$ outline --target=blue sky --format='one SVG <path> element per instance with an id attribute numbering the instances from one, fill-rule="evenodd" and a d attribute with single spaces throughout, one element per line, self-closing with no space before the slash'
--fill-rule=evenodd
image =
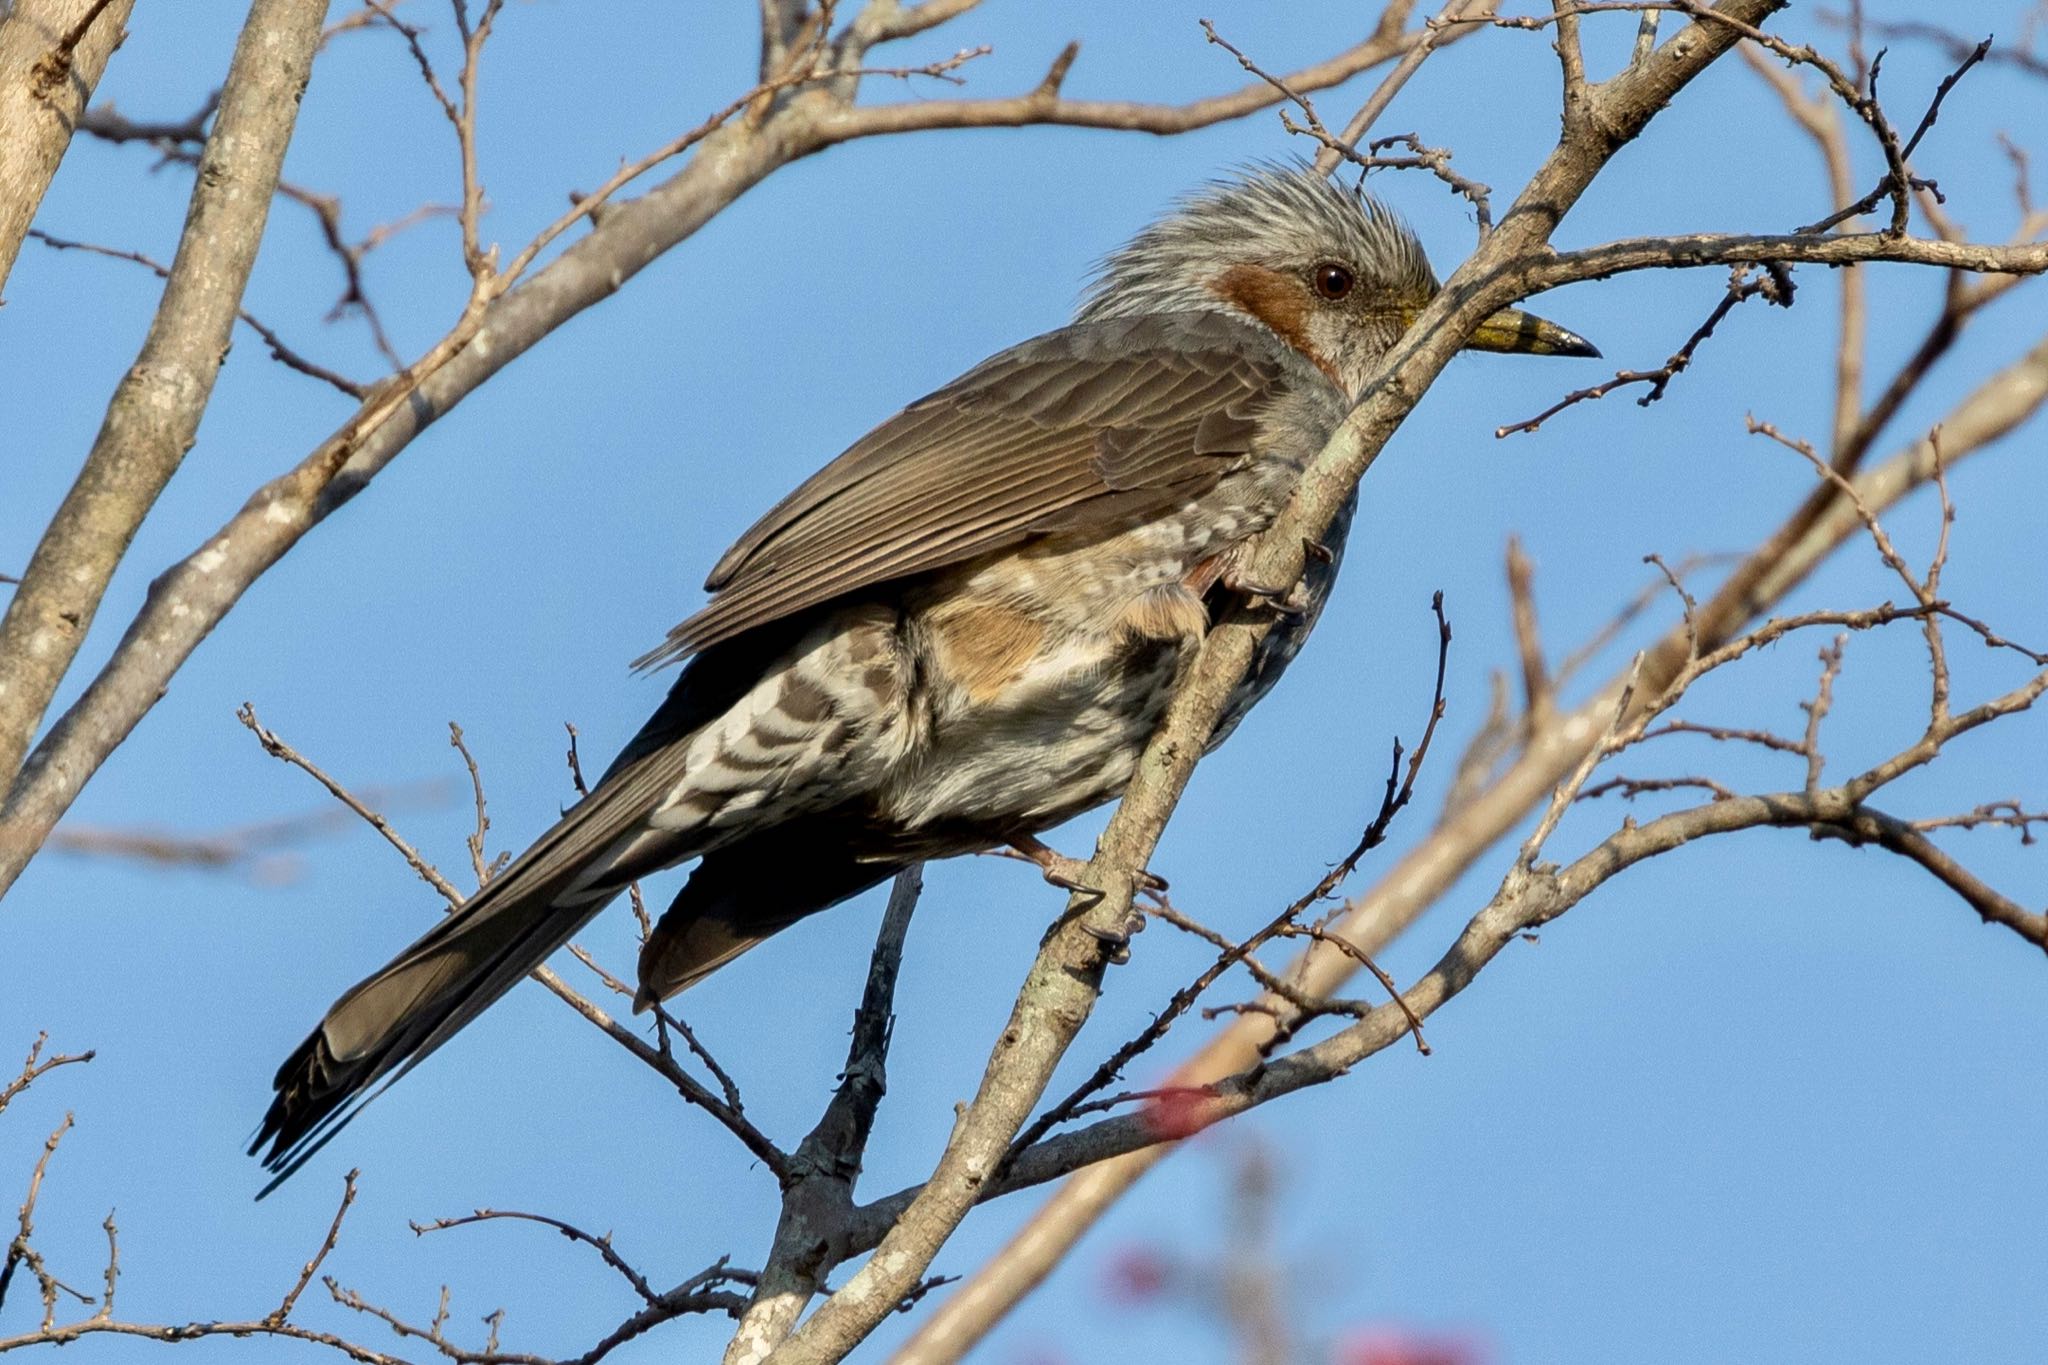
<path id="1" fill-rule="evenodd" d="M 2033 1282 L 2048 1250 L 2043 962 L 1901 863 L 1790 833 L 1755 833 L 1690 848 L 1631 872 L 1496 965 L 1430 1023 L 1431 1057 L 1400 1048 L 1243 1122 L 1283 1155 L 1283 1239 L 1316 1331 L 1371 1320 L 1478 1333 L 1504 1361 L 2038 1361 L 2048 1349 Z M 569 800 L 560 726 L 574 720 L 599 764 L 662 694 L 624 666 L 694 607 L 709 563 L 765 506 L 880 418 L 994 350 L 1063 322 L 1093 261 L 1202 179 L 1247 160 L 1301 153 L 1269 114 L 1176 139 L 1057 129 L 928 134 L 845 146 L 783 171 L 463 404 L 254 588 L 76 806 L 77 822 L 207 832 L 319 807 L 314 786 L 264 755 L 233 717 L 241 701 L 338 777 L 363 787 L 461 775 L 445 724 L 463 724 L 489 783 L 493 849 L 522 847 Z M 63 1110 L 78 1115 L 41 1196 L 37 1240 L 62 1276 L 96 1283 L 107 1207 L 122 1224 L 124 1316 L 177 1320 L 267 1312 L 327 1223 L 344 1169 L 362 1167 L 362 1193 L 329 1271 L 377 1302 L 423 1320 L 446 1281 L 459 1327 L 502 1305 L 514 1349 L 578 1351 L 631 1310 L 622 1285 L 559 1238 L 508 1226 L 414 1238 L 405 1222 L 491 1206 L 541 1211 L 604 1230 L 657 1280 L 766 1253 L 775 1186 L 728 1137 L 540 990 L 524 986 L 400 1085 L 271 1201 L 242 1151 L 276 1064 L 334 996 L 429 922 L 436 900 L 368 830 L 304 846 L 288 882 L 46 855 L 0 909 L 0 1047 L 98 1048 L 92 1067 L 53 1074 L 0 1119 L 0 1197 L 7 1202 Z M 1490 434 L 1612 367 L 1476 355 L 1453 364 L 1371 474 L 1344 579 L 1314 643 L 1275 695 L 1200 772 L 1155 862 L 1191 914 L 1242 931 L 1309 886 L 1373 810 L 1389 736 L 1418 732 L 1435 653 L 1428 598 L 1441 587 L 1456 630 L 1442 755 L 1453 755 L 1485 716 L 1489 672 L 1514 660 L 1499 562 L 1510 533 L 1533 555 L 1546 638 L 1562 653 L 1638 589 L 1643 557 L 1749 546 L 1810 483 L 1795 456 L 1741 432 L 1745 412 L 1818 438 L 1828 414 L 1835 281 L 1806 269 L 1796 308 L 1740 310 L 1655 408 L 1614 397 L 1505 442 Z M 485 238 L 517 245 L 603 176 L 747 88 L 752 6 L 511 4 L 484 75 Z M 934 867 L 903 970 L 890 1084 L 861 1190 L 885 1193 L 927 1172 L 1059 898 L 1025 866 L 977 858 Z M 28 244 L 0 315 L 0 569 L 20 569 L 138 346 L 157 287 L 147 271 Z M 1198 14 L 1275 71 L 1351 42 L 1354 23 L 1325 6 L 992 3 L 891 58 L 924 61 L 985 41 L 968 94 L 1025 89 L 1067 38 L 1083 39 L 1069 94 L 1177 100 L 1236 86 L 1241 72 L 1200 36 Z M 1790 228 L 1825 209 L 1815 155 L 1753 75 L 1729 60 L 1700 80 L 1601 179 L 1557 235 L 1564 246 L 1647 231 Z M 829 1096 L 881 904 L 871 895 L 780 937 L 679 1001 L 771 1135 L 793 1144 Z M 982 1351 L 988 1361 L 1230 1358 L 1203 1319 L 1109 1303 L 1101 1267 L 1121 1245 L 1222 1249 L 1228 1130 L 1163 1165 Z M 276 365 L 241 332 L 195 447 L 116 579 L 80 663 L 96 668 L 158 573 L 346 416 L 344 399 Z M 453 194 L 454 145 L 392 34 L 340 38 L 317 67 L 286 176 L 343 198 L 352 233 Z M 1505 200 L 1555 133 L 1555 63 L 1542 36 L 1494 32 L 1442 53 L 1381 121 L 1448 147 Z M 1951 597 L 2020 640 L 2048 638 L 2038 547 L 2048 474 L 2036 425 L 1959 469 Z M 2048 86 L 1988 67 L 1955 92 L 1919 158 L 1978 237 L 2002 239 L 2016 215 L 1996 132 L 2047 127 Z M 38 220 L 52 233 L 171 256 L 190 178 L 140 149 L 78 146 Z M 101 90 L 130 115 L 183 117 L 221 77 L 239 7 L 143 4 Z M 306 351 L 365 377 L 378 365 L 359 322 L 324 323 L 340 283 L 306 213 L 279 203 L 247 305 Z M 1666 273 L 1562 290 L 1537 305 L 1631 368 L 1660 363 L 1720 296 L 1717 275 Z M 1854 639 L 1827 734 L 1838 773 L 1911 740 L 1925 678 L 1916 638 Z M 403 352 L 417 354 L 452 320 L 466 286 L 453 226 L 432 222 L 376 252 L 367 279 Z M 2030 717 L 1967 741 L 1894 803 L 1922 815 L 2014 795 L 2042 804 L 2042 722 Z M 1162 926 L 1141 938 L 1055 1088 L 1081 1077 L 1206 959 Z M 1796 729 L 1819 639 L 1785 644 L 1699 691 L 1691 718 Z M 2016 291 L 1968 333 L 1884 451 L 2040 336 L 2039 287 Z M 1871 373 L 1888 374 L 1932 316 L 1940 280 L 1891 267 L 1872 271 Z M 1446 272 L 1471 242 L 1465 207 L 1424 176 L 1376 177 Z M 1432 963 L 1500 875 L 1491 858 L 1384 960 L 1405 981 Z M 1949 840 L 1996 886 L 2038 905 L 2044 856 L 1997 831 Z M 1874 554 L 1852 547 L 1792 605 L 1865 606 L 1899 593 Z M 965 1272 L 1030 1210 L 1028 1194 L 976 1214 L 935 1266 Z M 453 876 L 466 865 L 460 802 L 403 814 L 401 825 Z M 1885 92 L 1907 119 L 1946 66 L 1910 44 L 1885 59 Z M 680 1323 L 614 1359 L 711 1359 L 724 1324 Z M 1753 786 L 1796 785 L 1798 770 L 1700 748 L 1671 758 Z M 1955 0 L 1942 16 L 1969 31 L 2018 32 L 2018 4 Z M 1433 763 L 1390 853 L 1426 832 L 1452 768 Z M 2012 686 L 2014 665 L 1963 650 L 1959 697 Z M 584 940 L 615 966 L 631 962 L 631 917 L 612 912 Z M 1924 558 L 1935 520 L 1925 498 L 1891 518 L 1904 551 Z M 1600 806 L 1574 813 L 1552 851 L 1580 850 L 1620 817 Z M 281 1345 L 207 1342 L 181 1359 L 289 1359 Z M 1591 24 L 1596 66 L 1624 55 L 1631 19 Z M 82 1361 L 138 1360 L 157 1348 L 103 1338 L 72 1349 Z M 1320 99 L 1333 122 L 1362 100 L 1371 76 Z M 1099 815 L 1052 840 L 1085 854 Z M 1832 36 L 1800 13 L 1786 32 Z M 1161 1058 L 1201 1039 L 1186 1023 Z"/>

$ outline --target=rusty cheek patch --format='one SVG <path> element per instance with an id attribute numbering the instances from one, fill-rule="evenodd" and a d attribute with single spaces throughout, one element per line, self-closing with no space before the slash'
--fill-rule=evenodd
<path id="1" fill-rule="evenodd" d="M 1221 298 L 1263 323 L 1332 379 L 1338 381 L 1337 369 L 1314 347 L 1307 329 L 1312 306 L 1301 283 L 1287 274 L 1262 266 L 1238 263 L 1211 280 L 1209 288 Z"/>
<path id="2" fill-rule="evenodd" d="M 930 622 L 939 670 L 946 681 L 963 689 L 976 703 L 994 699 L 1024 671 L 1043 641 L 1044 631 L 1038 622 L 1022 613 L 1000 605 L 984 604 L 947 605 L 934 612 Z"/>

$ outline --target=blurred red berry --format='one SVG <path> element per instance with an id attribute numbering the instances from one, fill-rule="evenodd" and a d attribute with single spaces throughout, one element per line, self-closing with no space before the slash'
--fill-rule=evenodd
<path id="1" fill-rule="evenodd" d="M 1105 1291 L 1114 1301 L 1126 1304 L 1139 1304 L 1158 1298 L 1165 1290 L 1172 1268 L 1166 1258 L 1152 1248 L 1134 1245 L 1118 1252 L 1109 1260 L 1105 1275 Z"/>
<path id="2" fill-rule="evenodd" d="M 1333 1365 L 1485 1365 L 1489 1354 L 1476 1338 L 1461 1334 L 1426 1334 L 1393 1327 L 1380 1327 L 1360 1330 L 1346 1336 L 1339 1344 L 1332 1357 Z"/>
<path id="3" fill-rule="evenodd" d="M 1153 1099 L 1143 1111 L 1146 1121 L 1155 1133 L 1164 1140 L 1180 1140 L 1200 1131 L 1209 1123 L 1210 1097 L 1199 1089 L 1189 1088 L 1170 1091 Z"/>

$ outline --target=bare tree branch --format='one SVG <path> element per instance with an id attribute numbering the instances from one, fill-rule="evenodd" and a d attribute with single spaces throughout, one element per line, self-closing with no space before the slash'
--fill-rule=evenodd
<path id="1" fill-rule="evenodd" d="M 91 1062 L 97 1054 L 91 1050 L 77 1054 L 55 1054 L 47 1058 L 42 1057 L 42 1050 L 47 1041 L 47 1033 L 39 1033 L 32 1044 L 19 1074 L 0 1089 L 0 1112 L 4 1112 L 8 1104 L 44 1074 L 61 1066 Z"/>
<path id="2" fill-rule="evenodd" d="M 220 366 L 257 250 L 319 36 L 327 0 L 256 0 L 242 30 L 164 293 L 139 356 L 117 389 L 84 468 L 42 538 L 0 624 L 0 775 L 15 772 L 130 540 L 192 443 Z"/>
<path id="3" fill-rule="evenodd" d="M 276 331 L 259 320 L 246 309 L 238 308 L 235 315 L 265 342 L 274 358 L 286 366 L 330 385 L 348 396 L 360 400 L 368 393 L 366 386 L 312 361 L 284 343 Z M 77 250 L 139 264 L 153 272 L 159 279 L 170 280 L 170 269 L 143 253 L 65 239 L 31 228 L 28 235 L 56 250 Z"/>
<path id="4" fill-rule="evenodd" d="M 71 141 L 71 137 L 115 47 L 124 34 L 134 0 L 15 0 L 0 15 L 0 291 L 4 289 L 26 232 Z"/>
<path id="5" fill-rule="evenodd" d="M 1789 307 L 1794 296 L 1790 270 L 1773 261 L 1754 279 L 1745 278 L 1748 266 L 1735 266 L 1726 293 L 1705 320 L 1663 365 L 1648 371 L 1618 371 L 1614 379 L 1572 392 L 1533 417 L 1496 428 L 1496 439 L 1519 433 L 1533 433 L 1555 415 L 1576 404 L 1601 398 L 1618 389 L 1638 382 L 1650 386 L 1637 400 L 1638 406 L 1648 406 L 1662 398 L 1674 378 L 1688 368 L 1698 347 L 1711 337 L 1719 323 L 1739 304 L 1759 294 L 1781 307 Z"/>
<path id="6" fill-rule="evenodd" d="M 1499 0 L 1447 0 L 1437 17 L 1425 25 L 1421 39 L 1408 49 L 1346 125 L 1338 139 L 1342 145 L 1356 148 L 1415 72 L 1439 48 L 1477 30 L 1453 25 L 1447 21 L 1477 18 L 1496 10 Z M 1337 168 L 1342 152 L 1326 146 L 1317 156 L 1313 164 L 1318 173 L 1327 176 Z"/>
<path id="7" fill-rule="evenodd" d="M 846 1255 L 839 1242 L 852 1207 L 852 1194 L 877 1108 L 885 1090 L 885 1065 L 893 1022 L 893 995 L 909 924 L 922 888 L 922 867 L 914 864 L 896 878 L 877 940 L 840 1085 L 820 1121 L 794 1153 L 773 1246 L 752 1299 L 725 1354 L 726 1365 L 751 1365 L 766 1358 L 787 1338 L 827 1272 Z"/>
<path id="8" fill-rule="evenodd" d="M 1064 78 L 1079 50 L 1075 43 L 1059 55 L 1039 85 L 1025 94 L 1009 97 L 834 108 L 821 115 L 817 132 L 828 144 L 879 134 L 936 128 L 1009 127 L 1044 124 L 1112 129 L 1169 136 L 1245 116 L 1273 106 L 1285 96 L 1263 79 L 1235 91 L 1181 105 L 1069 99 L 1060 94 Z M 1401 31 L 1383 21 L 1373 36 L 1349 50 L 1281 78 L 1293 91 L 1312 92 L 1333 85 L 1421 45 L 1423 33 Z"/>

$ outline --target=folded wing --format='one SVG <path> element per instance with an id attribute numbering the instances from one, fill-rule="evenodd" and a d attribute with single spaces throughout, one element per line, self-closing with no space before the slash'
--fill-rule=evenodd
<path id="1" fill-rule="evenodd" d="M 685 657 L 743 632 L 867 587 L 961 562 L 1054 531 L 1111 530 L 1205 492 L 1245 457 L 1259 410 L 1288 382 L 1287 355 L 1281 343 L 1251 325 L 1217 313 L 1184 313 L 1099 321 L 1062 328 L 999 354 L 875 429 L 777 505 L 720 559 L 706 583 L 715 599 L 672 631 L 664 644 L 635 662 L 643 669 Z"/>

